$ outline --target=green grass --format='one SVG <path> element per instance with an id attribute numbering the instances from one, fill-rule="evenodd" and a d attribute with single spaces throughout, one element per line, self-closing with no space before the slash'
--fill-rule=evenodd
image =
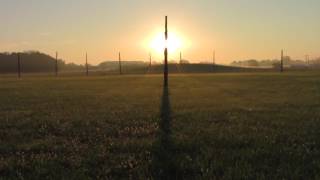
<path id="1" fill-rule="evenodd" d="M 0 179 L 167 179 L 316 179 L 320 177 L 320 72 L 291 72 L 283 74 L 276 73 L 206 74 L 197 75 L 191 74 L 183 74 L 170 76 L 169 95 L 163 97 L 162 76 L 158 75 L 98 76 L 92 77 L 26 77 L 20 80 L 8 77 L 0 78 Z"/>

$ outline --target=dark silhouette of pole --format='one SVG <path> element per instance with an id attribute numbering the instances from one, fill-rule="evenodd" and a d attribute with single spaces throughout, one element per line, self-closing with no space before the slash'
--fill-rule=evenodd
<path id="1" fill-rule="evenodd" d="M 168 49 L 167 45 L 168 35 L 168 19 L 166 15 L 165 18 L 165 38 L 166 44 L 165 42 L 164 58 L 164 86 L 167 87 L 168 85 Z"/>
<path id="2" fill-rule="evenodd" d="M 118 56 L 119 60 L 119 74 L 122 75 L 122 70 L 121 57 L 121 52 L 119 52 L 119 58 Z"/>
<path id="3" fill-rule="evenodd" d="M 214 72 L 214 69 L 216 62 L 215 63 L 216 59 L 216 53 L 214 49 L 213 54 L 212 65 L 212 69 Z"/>
<path id="4" fill-rule="evenodd" d="M 152 64 L 152 55 L 153 54 L 149 53 L 149 68 L 151 68 Z"/>
<path id="5" fill-rule="evenodd" d="M 180 64 L 182 64 L 182 52 L 180 50 Z"/>
<path id="6" fill-rule="evenodd" d="M 90 75 L 89 74 L 88 61 L 88 56 L 86 52 L 86 76 Z"/>
<path id="7" fill-rule="evenodd" d="M 306 57 L 306 63 L 309 67 L 310 65 L 310 56 L 308 55 L 306 55 L 305 59 Z"/>
<path id="8" fill-rule="evenodd" d="M 284 53 L 282 49 L 281 51 L 281 57 L 280 68 L 280 72 L 283 72 L 284 70 L 283 65 L 284 57 Z"/>
<path id="9" fill-rule="evenodd" d="M 214 49 L 213 54 L 213 59 L 212 60 L 214 66 L 216 64 L 215 60 L 216 62 L 216 53 Z"/>
<path id="10" fill-rule="evenodd" d="M 18 60 L 17 61 L 17 65 L 18 77 L 20 80 L 21 76 L 21 64 L 20 53 L 18 53 L 17 56 Z"/>
<path id="11" fill-rule="evenodd" d="M 58 52 L 56 52 L 56 56 L 55 69 L 55 76 L 58 76 Z"/>

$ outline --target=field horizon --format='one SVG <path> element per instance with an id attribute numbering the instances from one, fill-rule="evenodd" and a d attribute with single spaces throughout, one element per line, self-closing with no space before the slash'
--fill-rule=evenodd
<path id="1" fill-rule="evenodd" d="M 202 180 L 249 180 L 320 179 L 320 67 L 319 34 L 320 0 L 303 1 L 299 0 L 175 0 L 109 0 L 105 1 L 71 0 L 44 1 L 40 0 L 0 0 L 0 19 L 4 28 L 0 29 L 0 180 L 43 180 L 50 179 L 93 180 L 97 179 L 132 180 Z"/>

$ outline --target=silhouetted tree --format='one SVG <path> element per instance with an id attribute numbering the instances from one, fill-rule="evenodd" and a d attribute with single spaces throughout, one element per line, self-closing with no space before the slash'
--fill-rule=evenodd
<path id="1" fill-rule="evenodd" d="M 54 58 L 46 54 L 35 51 L 26 51 L 28 52 L 23 52 L 19 53 L 20 55 L 20 63 L 21 73 L 26 72 L 51 72 L 56 71 L 56 64 L 62 70 L 66 71 L 73 70 L 77 70 L 81 71 L 83 68 L 82 66 L 71 63 L 72 64 L 67 64 L 62 60 L 58 59 L 58 61 Z M 17 73 L 18 69 L 18 61 L 18 53 L 14 52 L 13 53 L 3 52 L 5 53 L 0 53 L 0 73 Z"/>

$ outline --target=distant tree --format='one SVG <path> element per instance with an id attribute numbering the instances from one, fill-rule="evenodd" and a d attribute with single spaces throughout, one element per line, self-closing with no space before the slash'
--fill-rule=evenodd
<path id="1" fill-rule="evenodd" d="M 254 67 L 259 66 L 268 67 L 266 66 L 271 66 L 273 67 L 278 66 L 278 62 L 280 62 L 280 60 L 278 59 L 268 60 L 270 59 L 262 60 L 257 60 L 251 59 L 253 60 L 246 60 L 234 61 L 230 64 L 233 66 L 252 66 Z M 294 60 L 289 56 L 284 56 L 284 57 L 283 61 L 285 66 L 296 65 L 305 65 L 306 62 L 302 60 Z"/>
<path id="2" fill-rule="evenodd" d="M 284 56 L 283 59 L 283 64 L 285 65 L 289 65 L 293 62 L 292 61 L 290 56 Z"/>
<path id="3" fill-rule="evenodd" d="M 191 63 L 187 60 L 183 60 L 182 58 L 181 63 L 182 64 L 189 64 Z"/>
<path id="4" fill-rule="evenodd" d="M 281 63 L 280 62 L 276 62 L 272 64 L 273 68 L 276 69 L 280 69 L 281 67 Z"/>
<path id="5" fill-rule="evenodd" d="M 247 63 L 248 66 L 255 66 L 253 67 L 259 66 L 259 64 L 257 60 L 251 59 L 253 60 L 248 60 Z"/>
<path id="6" fill-rule="evenodd" d="M 55 70 L 55 62 L 56 62 L 55 58 L 43 53 L 36 51 L 27 51 L 20 53 L 21 63 L 21 71 L 24 72 L 54 72 Z M 0 53 L 0 73 L 15 73 L 17 70 L 17 54 L 19 53 L 14 52 L 10 53 L 6 52 L 2 53 Z M 81 66 L 74 64 L 66 64 L 63 60 L 59 59 L 58 62 L 59 68 L 66 71 L 71 70 L 78 69 L 76 68 L 81 69 Z"/>

